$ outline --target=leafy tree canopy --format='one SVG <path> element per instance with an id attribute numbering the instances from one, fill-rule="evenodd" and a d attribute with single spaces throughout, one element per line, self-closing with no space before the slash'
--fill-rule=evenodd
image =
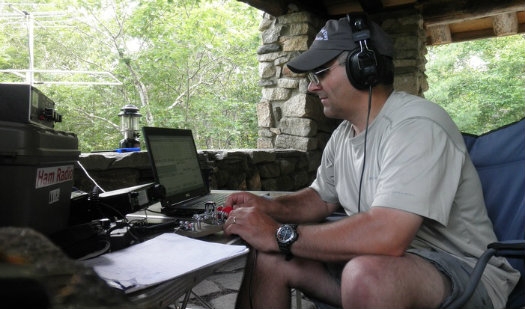
<path id="1" fill-rule="evenodd" d="M 255 148 L 257 133 L 257 123 L 255 107 L 260 98 L 260 88 L 258 84 L 258 64 L 255 52 L 260 45 L 259 30 L 260 12 L 242 2 L 231 0 L 43 0 L 29 3 L 23 0 L 0 5 L 1 22 L 4 30 L 0 35 L 0 69 L 29 69 L 29 59 L 33 56 L 35 69 L 73 71 L 98 71 L 112 74 L 103 76 L 93 74 L 35 73 L 35 80 L 78 82 L 91 81 L 93 85 L 35 84 L 38 88 L 55 101 L 58 112 L 64 115 L 64 122 L 56 125 L 56 129 L 78 134 L 81 152 L 118 148 L 121 137 L 118 114 L 123 105 L 132 104 L 139 108 L 142 115 L 139 125 L 193 129 L 198 148 Z M 525 113 L 525 40 L 522 35 L 510 36 L 430 47 L 426 67 L 429 89 L 424 96 L 446 108 L 462 131 L 476 134 L 480 134 L 523 117 Z M 1 81 L 23 81 L 24 75 L 2 74 Z M 30 21 L 24 12 L 30 12 L 34 20 L 32 31 L 33 53 L 30 52 Z M 104 85 L 99 83 L 119 80 L 121 85 Z"/>
<path id="2" fill-rule="evenodd" d="M 425 93 L 425 97 L 439 104 L 445 108 L 462 131 L 474 134 L 481 134 L 501 126 L 525 117 L 525 37 L 521 35 L 510 36 L 464 42 L 431 47 L 427 56 L 426 73 L 428 77 L 429 90 Z"/>
<path id="3" fill-rule="evenodd" d="M 119 131 L 118 113 L 123 105 L 132 104 L 139 108 L 142 115 L 139 125 L 193 129 L 198 148 L 254 148 L 256 143 L 257 127 L 255 107 L 260 98 L 260 89 L 258 85 L 258 64 L 255 51 L 260 43 L 258 28 L 261 12 L 239 1 L 203 0 L 145 0 L 139 1 L 117 0 L 55 0 L 31 4 L 21 1 L 10 6 L 3 6 L 1 12 L 14 14 L 18 11 L 32 12 L 34 19 L 34 69 L 110 72 L 122 85 L 93 85 L 35 84 L 38 88 L 55 101 L 57 110 L 64 115 L 64 122 L 56 125 L 55 129 L 77 133 L 82 152 L 117 148 L 122 135 Z M 28 69 L 29 54 L 28 23 L 21 13 L 19 18 L 4 24 L 7 28 L 0 36 L 0 69 Z M 59 79 L 70 81 L 107 81 L 111 78 L 83 74 L 55 75 L 36 73 L 35 80 L 55 81 Z M 20 81 L 20 76 L 2 76 L 2 81 Z"/>

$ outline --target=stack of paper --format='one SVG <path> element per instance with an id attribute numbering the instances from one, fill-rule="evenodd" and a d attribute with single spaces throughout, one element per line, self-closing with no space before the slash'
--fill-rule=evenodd
<path id="1" fill-rule="evenodd" d="M 228 245 L 198 240 L 171 233 L 166 233 L 147 241 L 122 250 L 106 254 L 83 262 L 87 267 L 93 267 L 97 274 L 105 280 L 112 286 L 116 287 L 128 293 L 172 279 L 185 274 L 244 254 L 248 252 L 248 247 L 241 245 Z"/>

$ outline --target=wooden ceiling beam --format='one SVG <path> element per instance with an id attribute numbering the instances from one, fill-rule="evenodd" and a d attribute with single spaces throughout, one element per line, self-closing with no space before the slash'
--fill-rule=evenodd
<path id="1" fill-rule="evenodd" d="M 384 7 L 391 7 L 404 6 L 409 4 L 413 4 L 419 2 L 416 0 L 382 0 L 382 3 Z"/>
<path id="2" fill-rule="evenodd" d="M 498 36 L 510 35 L 518 33 L 518 18 L 516 13 L 512 12 L 513 13 L 505 13 L 494 16 L 493 21 L 493 25 L 494 33 Z"/>
<path id="3" fill-rule="evenodd" d="M 477 19 L 485 17 L 489 17 L 506 13 L 514 12 L 525 11 L 525 2 L 522 0 L 511 0 L 502 2 L 498 1 L 491 1 L 479 1 L 478 5 L 474 6 L 472 4 L 468 5 L 463 1 L 453 1 L 449 2 L 445 1 L 442 2 L 434 1 L 427 5 L 422 5 L 421 10 L 426 26 L 432 26 L 442 24 L 446 24 L 462 22 L 468 20 Z"/>
<path id="4" fill-rule="evenodd" d="M 431 45 L 434 45 L 447 44 L 452 42 L 452 38 L 450 29 L 448 25 L 433 25 L 435 26 L 431 26 L 427 27 L 427 34 L 428 34 L 430 38 L 430 42 L 427 42 Z"/>
<path id="5" fill-rule="evenodd" d="M 466 32 L 452 33 L 452 42 L 455 43 L 470 41 L 478 39 L 482 39 L 487 38 L 494 37 L 494 34 L 492 29 L 480 29 L 472 31 Z"/>
<path id="6" fill-rule="evenodd" d="M 379 12 L 383 9 L 383 5 L 381 1 L 382 0 L 358 0 L 358 1 L 363 9 L 366 13 L 373 14 Z"/>
<path id="7" fill-rule="evenodd" d="M 263 0 L 236 0 L 242 2 L 243 2 L 249 5 L 276 17 L 287 14 L 295 7 L 301 10 L 303 10 L 317 14 L 319 16 L 327 16 L 327 11 L 326 4 L 321 1 L 311 0 L 275 0 L 271 1 Z"/>
<path id="8" fill-rule="evenodd" d="M 329 16 L 339 16 L 355 12 L 363 12 L 363 9 L 360 4 L 359 1 L 351 1 L 345 0 L 343 1 L 335 0 L 333 1 L 325 1 L 326 3 L 327 8 L 327 12 Z"/>
<path id="9" fill-rule="evenodd" d="M 267 13 L 273 16 L 278 16 L 283 15 L 287 13 L 288 1 L 276 1 L 254 0 L 239 0 L 237 1 L 243 2 L 251 6 Z"/>
<path id="10" fill-rule="evenodd" d="M 520 33 L 525 33 L 525 0 L 520 0 L 237 0 L 248 4 L 276 17 L 298 11 L 307 11 L 321 18 L 338 18 L 352 12 L 383 13 L 388 14 L 388 12 L 407 8 L 414 8 L 418 10 L 423 18 L 423 23 L 426 30 L 427 44 L 432 45 L 451 43 L 461 41 Z"/>

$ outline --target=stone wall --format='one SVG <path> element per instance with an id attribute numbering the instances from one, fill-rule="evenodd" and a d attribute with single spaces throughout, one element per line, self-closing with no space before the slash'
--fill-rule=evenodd
<path id="1" fill-rule="evenodd" d="M 324 117 L 321 104 L 316 96 L 307 93 L 308 83 L 304 74 L 293 74 L 285 65 L 291 58 L 306 50 L 325 21 L 309 13 L 293 11 L 278 18 L 265 14 L 260 24 L 262 44 L 257 51 L 259 63 L 260 84 L 262 97 L 257 105 L 258 135 L 257 150 L 208 150 L 199 152 L 202 167 L 212 189 L 247 190 L 277 190 L 284 191 L 297 190 L 310 184 L 314 178 L 316 169 L 320 162 L 322 151 L 331 133 L 338 122 Z M 386 14 L 370 16 L 394 39 L 395 89 L 422 96 L 427 87 L 425 73 L 425 35 L 421 17 L 416 10 L 400 10 Z M 106 191 L 154 181 L 146 152 L 123 154 L 109 153 L 85 154 L 79 160 Z M 90 190 L 93 186 L 80 169 L 75 174 L 75 185 L 84 190 Z"/>
<path id="2" fill-rule="evenodd" d="M 244 149 L 242 150 L 213 150 L 199 151 L 199 159 L 203 174 L 212 189 L 241 190 L 294 191 L 308 186 L 314 178 L 320 157 L 319 151 L 310 153 L 292 150 L 256 150 Z M 152 172 L 147 152 L 120 153 L 106 152 L 102 153 L 82 154 L 79 161 L 82 166 L 96 183 L 105 191 L 109 191 L 133 186 L 154 181 Z M 76 167 L 74 174 L 74 183 L 75 187 L 87 192 L 92 192 L 94 184 L 80 167 Z"/>

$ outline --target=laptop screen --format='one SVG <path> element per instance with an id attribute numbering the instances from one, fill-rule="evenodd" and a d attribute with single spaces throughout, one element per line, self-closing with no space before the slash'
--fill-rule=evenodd
<path id="1" fill-rule="evenodd" d="M 204 181 L 200 168 L 197 151 L 191 130 L 167 128 L 143 127 L 143 133 L 156 182 L 165 187 L 167 202 L 172 204 L 181 202 L 189 199 L 207 194 L 209 190 Z"/>

